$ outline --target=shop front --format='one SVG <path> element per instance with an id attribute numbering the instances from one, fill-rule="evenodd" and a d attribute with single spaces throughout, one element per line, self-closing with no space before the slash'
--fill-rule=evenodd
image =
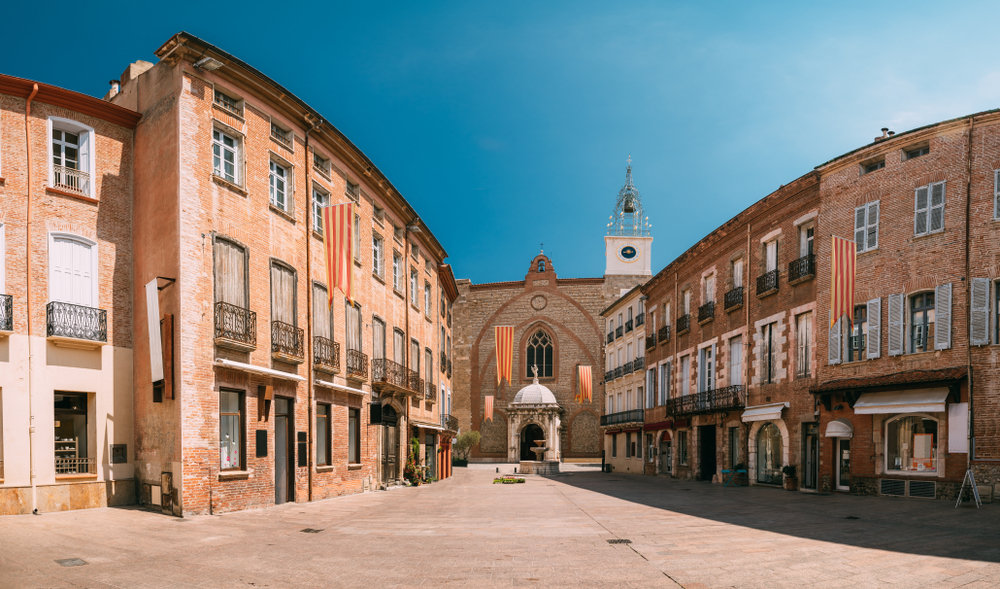
<path id="1" fill-rule="evenodd" d="M 782 466 L 789 464 L 789 446 L 788 429 L 782 416 L 782 410 L 789 406 L 789 402 L 782 402 L 765 405 L 747 407 L 742 416 L 742 421 L 750 425 L 748 445 L 748 477 L 751 484 L 758 485 L 783 486 Z"/>

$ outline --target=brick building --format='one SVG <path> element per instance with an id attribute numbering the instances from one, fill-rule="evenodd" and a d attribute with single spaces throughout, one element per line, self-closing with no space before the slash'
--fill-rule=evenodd
<path id="1" fill-rule="evenodd" d="M 133 209 L 133 133 L 139 114 L 88 96 L 41 83 L 0 75 L 0 515 L 128 504 L 134 502 L 132 438 L 132 287 L 133 237 L 130 223 Z"/>

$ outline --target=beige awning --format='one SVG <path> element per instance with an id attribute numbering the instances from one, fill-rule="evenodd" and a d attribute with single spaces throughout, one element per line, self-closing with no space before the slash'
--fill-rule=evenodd
<path id="1" fill-rule="evenodd" d="M 782 402 L 757 406 L 747 407 L 742 416 L 742 421 L 747 422 L 777 420 L 781 418 L 781 413 L 783 409 L 790 406 L 790 402 Z"/>
<path id="2" fill-rule="evenodd" d="M 892 391 L 862 394 L 855 403 L 854 408 L 855 414 L 881 414 L 923 412 L 946 412 L 946 402 L 949 392 L 949 388 L 932 388 L 901 391 Z"/>
<path id="3" fill-rule="evenodd" d="M 848 438 L 853 438 L 853 426 L 850 421 L 844 418 L 838 418 L 828 423 L 825 433 L 825 437 Z"/>
<path id="4" fill-rule="evenodd" d="M 226 359 L 215 359 L 215 365 L 217 366 L 234 369 L 257 374 L 264 375 L 287 380 L 298 381 L 305 381 L 305 378 L 298 375 L 264 367 L 256 366 L 251 364 L 233 361 Z"/>

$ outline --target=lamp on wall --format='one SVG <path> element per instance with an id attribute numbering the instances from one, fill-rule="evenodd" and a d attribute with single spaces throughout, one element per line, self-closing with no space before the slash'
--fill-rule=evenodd
<path id="1" fill-rule="evenodd" d="M 213 71 L 220 68 L 225 64 L 211 57 L 203 57 L 203 58 L 194 63 L 194 67 L 200 70 L 205 71 Z"/>

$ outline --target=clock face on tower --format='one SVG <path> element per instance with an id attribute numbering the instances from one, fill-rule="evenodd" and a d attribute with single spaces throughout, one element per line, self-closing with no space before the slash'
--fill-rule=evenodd
<path id="1" fill-rule="evenodd" d="M 618 252 L 618 256 L 621 260 L 626 262 L 630 262 L 634 261 L 638 254 L 638 250 L 635 246 L 630 244 L 625 244 L 627 245 L 622 246 Z"/>

